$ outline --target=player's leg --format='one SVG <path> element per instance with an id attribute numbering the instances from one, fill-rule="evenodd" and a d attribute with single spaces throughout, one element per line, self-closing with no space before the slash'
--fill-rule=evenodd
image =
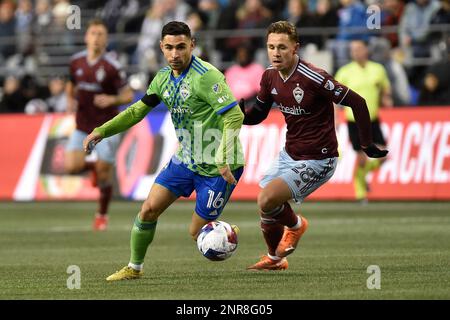
<path id="1" fill-rule="evenodd" d="M 113 188 L 112 184 L 113 180 L 113 175 L 116 153 L 117 150 L 120 143 L 120 135 L 116 135 L 105 139 L 96 145 L 95 149 L 98 159 L 95 165 L 95 185 L 98 187 L 99 191 L 98 205 L 94 220 L 93 229 L 101 231 L 106 230 L 108 223 L 108 216 L 107 216 L 109 204 L 112 198 Z"/>
<path id="2" fill-rule="evenodd" d="M 139 213 L 135 219 L 131 232 L 130 245 L 130 261 L 128 265 L 107 278 L 107 281 L 125 280 L 139 278 L 143 273 L 143 263 L 148 248 L 154 237 L 158 218 L 179 196 L 189 196 L 193 190 L 193 181 L 192 172 L 181 164 L 174 164 L 172 159 L 167 166 L 160 172 L 153 185 L 146 200 L 144 202 Z"/>
<path id="3" fill-rule="evenodd" d="M 259 194 L 257 201 L 259 209 L 260 221 L 260 225 L 262 233 L 268 249 L 268 253 L 261 258 L 257 263 L 248 267 L 249 270 L 283 270 L 287 268 L 288 264 L 286 259 L 282 259 L 276 256 L 276 250 L 284 232 L 284 225 L 279 222 L 276 218 L 281 212 L 290 207 L 281 206 L 293 197 L 288 185 L 278 177 L 284 172 L 289 169 L 287 159 L 282 151 L 261 180 L 260 185 L 263 188 Z M 293 214 L 296 219 L 295 214 Z M 281 214 L 285 215 L 286 213 Z"/>
<path id="4" fill-rule="evenodd" d="M 221 176 L 213 177 L 207 177 L 196 174 L 194 178 L 194 184 L 196 192 L 196 205 L 189 228 L 189 232 L 194 241 L 196 240 L 199 232 L 202 227 L 210 221 L 213 221 L 218 219 L 223 211 L 230 197 L 236 186 L 227 183 Z M 232 172 L 232 174 L 238 182 L 243 172 L 243 167 L 236 169 Z"/>
<path id="5" fill-rule="evenodd" d="M 113 191 L 112 182 L 113 172 L 114 168 L 113 164 L 99 159 L 96 163 L 96 168 L 97 186 L 99 190 L 99 197 L 98 202 L 97 211 L 95 215 L 93 228 L 96 230 L 102 231 L 106 230 L 108 223 L 108 210 L 109 206 L 112 196 Z"/>
<path id="6" fill-rule="evenodd" d="M 83 141 L 87 134 L 79 130 L 75 130 L 71 135 L 67 144 L 65 152 L 65 172 L 69 174 L 75 174 L 80 173 L 86 170 L 95 170 L 95 162 L 85 161 L 85 153 L 83 149 Z"/>
<path id="7" fill-rule="evenodd" d="M 292 193 L 294 201 L 300 203 L 308 196 L 316 190 L 331 178 L 335 171 L 337 162 L 337 158 L 329 158 L 318 160 L 303 160 L 297 161 L 290 171 L 286 172 L 279 177 L 285 181 Z M 300 239 L 308 227 L 308 222 L 304 217 L 298 216 L 296 221 L 286 214 L 279 219 L 280 223 L 284 224 L 285 228 L 282 238 L 276 250 L 277 257 L 285 257 L 290 254 L 295 250 Z M 286 207 L 283 212 L 290 211 L 294 213 L 287 202 L 283 205 Z"/>
<path id="8" fill-rule="evenodd" d="M 348 130 L 349 136 L 353 149 L 357 153 L 356 165 L 353 177 L 353 183 L 354 187 L 355 199 L 359 201 L 365 202 L 367 198 L 368 186 L 366 182 L 366 178 L 367 172 L 365 167 L 367 162 L 367 157 L 361 148 L 359 139 L 358 130 L 355 122 L 348 121 Z"/>

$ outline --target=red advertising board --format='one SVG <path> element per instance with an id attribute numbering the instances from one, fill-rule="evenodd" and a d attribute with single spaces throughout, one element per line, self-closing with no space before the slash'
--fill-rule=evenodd
<path id="1" fill-rule="evenodd" d="M 369 176 L 370 190 L 369 199 L 402 200 L 408 199 L 421 200 L 450 200 L 450 108 L 424 108 L 403 108 L 383 110 L 381 114 L 382 128 L 387 140 L 389 152 L 387 160 L 380 169 Z M 65 143 L 74 126 L 72 116 L 50 114 L 38 116 L 16 115 L 0 115 L 0 174 L 0 199 L 17 200 L 84 199 L 96 199 L 98 191 L 90 186 L 87 174 L 71 176 L 65 174 L 63 168 Z M 123 135 L 116 162 L 116 196 L 141 200 L 145 198 L 157 174 L 177 148 L 177 142 L 169 114 L 150 114 L 146 119 Z M 243 126 L 240 136 L 246 158 L 246 167 L 232 198 L 237 199 L 255 200 L 259 190 L 258 182 L 284 144 L 286 127 L 281 112 L 274 110 L 262 124 L 255 126 Z M 354 200 L 353 183 L 356 155 L 351 148 L 345 122 L 341 121 L 337 129 L 340 156 L 336 172 L 331 180 L 311 195 L 308 199 L 332 200 L 341 199 Z"/>

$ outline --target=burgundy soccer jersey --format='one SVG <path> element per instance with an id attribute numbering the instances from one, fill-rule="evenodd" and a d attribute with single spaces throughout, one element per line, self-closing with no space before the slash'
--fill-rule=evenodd
<path id="1" fill-rule="evenodd" d="M 299 59 L 298 65 L 287 79 L 283 80 L 276 69 L 269 67 L 262 76 L 258 98 L 261 102 L 268 103 L 274 102 L 283 114 L 287 124 L 286 144 L 285 148 L 288 154 L 295 160 L 321 159 L 338 156 L 336 136 L 334 122 L 334 109 L 333 102 L 338 103 L 342 102 L 349 89 L 335 80 L 325 71 Z"/>
<path id="2" fill-rule="evenodd" d="M 125 72 L 121 70 L 120 64 L 117 61 L 105 54 L 92 64 L 87 61 L 87 51 L 83 51 L 74 55 L 71 60 L 70 67 L 70 79 L 77 87 L 77 91 L 78 109 L 76 115 L 76 126 L 78 130 L 89 133 L 94 129 L 118 114 L 118 109 L 116 106 L 105 108 L 96 107 L 93 102 L 94 96 L 100 94 L 117 95 L 119 90 L 126 84 L 126 77 Z"/>

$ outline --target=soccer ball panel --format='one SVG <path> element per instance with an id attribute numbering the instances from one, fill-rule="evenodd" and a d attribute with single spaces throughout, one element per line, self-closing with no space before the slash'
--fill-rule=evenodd
<path id="1" fill-rule="evenodd" d="M 200 252 L 208 259 L 214 261 L 221 261 L 227 259 L 233 254 L 237 247 L 238 240 L 237 239 L 237 227 L 233 227 L 229 224 L 223 221 L 212 221 L 202 227 L 202 228 L 197 239 L 197 245 Z"/>

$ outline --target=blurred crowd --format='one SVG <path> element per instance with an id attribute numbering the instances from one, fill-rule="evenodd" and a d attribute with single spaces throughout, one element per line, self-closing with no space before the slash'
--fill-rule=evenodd
<path id="1" fill-rule="evenodd" d="M 299 27 L 302 54 L 307 61 L 309 53 L 326 52 L 333 58 L 328 71 L 332 74 L 340 67 L 350 61 L 348 46 L 352 39 L 364 39 L 369 45 L 372 60 L 382 63 L 385 67 L 393 88 L 395 106 L 412 105 L 450 105 L 450 0 L 307 0 L 88 0 L 80 1 L 58 0 L 0 0 L 0 112 L 65 112 L 65 95 L 64 90 L 67 71 L 60 71 L 43 78 L 40 73 L 42 62 L 55 61 L 45 41 L 56 39 L 56 48 L 61 53 L 67 53 L 67 57 L 82 49 L 84 27 L 89 17 L 101 17 L 107 22 L 111 36 L 109 49 L 116 52 L 118 58 L 130 75 L 134 74 L 133 89 L 144 91 L 148 81 L 164 62 L 159 49 L 159 39 L 162 26 L 170 20 L 184 21 L 189 25 L 197 41 L 196 54 L 222 68 L 237 98 L 253 99 L 260 85 L 256 81 L 265 69 L 264 32 L 254 35 L 229 33 L 214 37 L 205 37 L 206 31 L 214 35 L 214 31 L 227 30 L 264 30 L 272 21 L 287 20 Z M 72 4 L 81 8 L 81 30 L 68 29 L 66 22 Z M 369 21 L 381 24 L 381 32 L 368 28 L 368 18 L 372 12 L 380 12 L 379 19 Z M 136 37 L 113 37 L 124 34 Z"/>

